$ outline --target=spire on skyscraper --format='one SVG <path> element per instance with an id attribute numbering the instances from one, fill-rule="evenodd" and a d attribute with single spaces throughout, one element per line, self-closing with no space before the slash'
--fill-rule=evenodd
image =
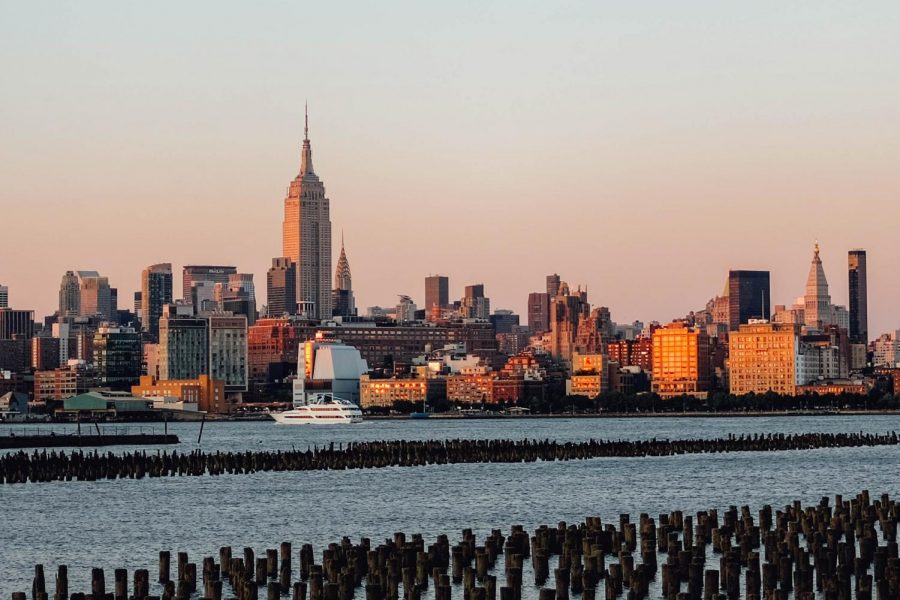
<path id="1" fill-rule="evenodd" d="M 302 148 L 300 172 L 300 177 L 302 178 L 308 175 L 315 176 L 312 160 L 312 154 L 310 141 L 308 135 L 308 105 L 305 105 L 305 114 L 304 137 Z"/>
<path id="2" fill-rule="evenodd" d="M 339 290 L 348 290 L 352 289 L 351 274 L 348 260 L 345 252 L 343 231 L 342 230 L 341 249 L 340 256 L 337 265 L 335 276 L 334 289 Z"/>

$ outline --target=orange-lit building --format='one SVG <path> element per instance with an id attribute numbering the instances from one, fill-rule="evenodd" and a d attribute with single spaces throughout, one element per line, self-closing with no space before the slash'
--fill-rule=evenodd
<path id="1" fill-rule="evenodd" d="M 630 366 L 637 366 L 648 372 L 652 370 L 652 339 L 649 337 L 640 337 L 633 340 L 613 340 L 607 344 L 607 351 L 610 361 L 617 362 L 621 367 Z"/>
<path id="2" fill-rule="evenodd" d="M 248 364 L 250 381 L 262 382 L 282 380 L 295 373 L 299 346 L 314 335 L 314 326 L 308 321 L 293 317 L 258 319 L 254 325 L 248 327 Z"/>
<path id="3" fill-rule="evenodd" d="M 495 403 L 493 396 L 493 381 L 498 375 L 484 368 L 464 369 L 463 373 L 447 376 L 447 399 L 451 402 L 463 404 L 486 404 Z"/>
<path id="4" fill-rule="evenodd" d="M 762 394 L 770 391 L 785 395 L 794 395 L 802 377 L 800 359 L 800 325 L 763 322 L 740 325 L 738 330 L 730 332 L 729 341 L 729 388 L 731 393 L 737 395 L 752 393 Z"/>
<path id="5" fill-rule="evenodd" d="M 152 376 L 141 376 L 139 385 L 132 386 L 131 394 L 136 397 L 152 398 L 157 397 L 177 397 L 180 402 L 197 404 L 199 410 L 214 413 L 230 413 L 230 406 L 226 400 L 224 382 L 212 379 L 207 375 L 200 375 L 197 379 L 189 380 L 158 380 Z"/>
<path id="6" fill-rule="evenodd" d="M 361 375 L 360 380 L 360 406 L 364 409 L 376 407 L 392 407 L 395 403 L 404 401 L 418 404 L 424 402 L 428 394 L 429 384 L 432 380 L 421 377 L 391 378 L 374 379 L 367 375 Z"/>
<path id="7" fill-rule="evenodd" d="M 670 398 L 682 395 L 705 397 L 709 389 L 710 381 L 709 340 L 705 331 L 687 326 L 684 322 L 677 321 L 654 331 L 652 337 L 652 391 L 664 398 Z"/>

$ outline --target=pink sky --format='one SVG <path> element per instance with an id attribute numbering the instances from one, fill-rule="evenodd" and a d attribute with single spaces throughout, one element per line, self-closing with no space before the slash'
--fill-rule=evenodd
<path id="1" fill-rule="evenodd" d="M 304 100 L 309 100 L 315 165 L 331 200 L 334 240 L 344 231 L 358 306 L 393 305 L 401 292 L 422 303 L 428 273 L 448 274 L 454 298 L 465 284 L 483 282 L 494 307 L 524 311 L 527 292 L 543 290 L 545 274 L 557 272 L 571 284 L 588 285 L 591 302 L 608 306 L 617 322 L 667 320 L 703 306 L 722 287 L 728 268 L 770 269 L 773 302 L 788 304 L 802 292 L 815 239 L 819 240 L 834 302 L 847 304 L 846 251 L 856 246 L 868 249 L 870 336 L 900 327 L 897 225 L 900 221 L 900 80 L 896 72 L 900 7 L 876 2 L 866 10 L 827 1 L 802 7 L 773 2 L 753 4 L 754 14 L 717 3 L 569 4 L 519 3 L 433 7 L 410 3 L 342 11 L 329 6 L 169 5 L 6 5 L 0 19 L 0 62 L 5 80 L 0 102 L 0 220 L 3 226 L 0 283 L 10 287 L 11 305 L 47 314 L 56 308 L 59 279 L 66 269 L 97 269 L 119 288 L 121 306 L 129 305 L 144 266 L 160 261 L 183 264 L 224 263 L 255 273 L 261 303 L 269 261 L 279 253 L 284 190 L 298 170 Z"/>

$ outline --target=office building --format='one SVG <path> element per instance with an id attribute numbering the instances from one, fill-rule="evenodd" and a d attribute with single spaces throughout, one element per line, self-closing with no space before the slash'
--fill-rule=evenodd
<path id="1" fill-rule="evenodd" d="M 442 309 L 449 307 L 449 277 L 440 275 L 432 275 L 425 278 L 425 306 L 426 314 L 431 315 L 435 308 Z"/>
<path id="2" fill-rule="evenodd" d="M 228 283 L 229 275 L 237 274 L 236 266 L 208 265 L 188 265 L 183 267 L 182 286 L 182 298 L 186 301 L 193 302 L 192 289 L 196 283 L 205 283 L 209 285 L 210 290 L 215 283 Z M 195 310 L 198 312 L 202 309 L 195 304 Z"/>
<path id="3" fill-rule="evenodd" d="M 208 373 L 208 339 L 207 322 L 206 318 L 178 314 L 176 306 L 167 304 L 159 321 L 159 336 L 157 366 L 159 380 L 178 380 L 195 379 L 201 375 Z"/>
<path id="4" fill-rule="evenodd" d="M 489 318 L 490 322 L 494 325 L 495 333 L 500 334 L 511 333 L 515 327 L 519 326 L 520 320 L 519 316 L 510 310 L 498 309 Z"/>
<path id="5" fill-rule="evenodd" d="M 80 298 L 81 295 L 79 279 L 73 271 L 67 271 L 63 276 L 61 281 L 59 293 L 59 317 L 73 317 L 81 315 Z"/>
<path id="6" fill-rule="evenodd" d="M 349 262 L 346 255 L 343 239 L 342 237 L 341 251 L 335 274 L 334 282 L 332 308 L 334 316 L 347 317 L 356 316 L 357 312 L 352 287 L 352 280 Z"/>
<path id="7" fill-rule="evenodd" d="M 705 397 L 710 387 L 710 359 L 709 340 L 706 332 L 698 328 L 692 328 L 679 320 L 656 330 L 652 333 L 652 390 L 664 399 L 685 395 Z"/>
<path id="8" fill-rule="evenodd" d="M 192 379 L 161 380 L 151 376 L 141 376 L 139 384 L 131 387 L 131 394 L 136 397 L 151 398 L 174 398 L 177 402 L 187 405 L 196 405 L 199 411 L 222 414 L 230 412 L 230 405 L 226 399 L 224 382 L 213 379 L 204 374 Z"/>
<path id="9" fill-rule="evenodd" d="M 272 265 L 267 274 L 267 312 L 269 317 L 277 317 L 296 314 L 297 310 L 296 284 L 297 280 L 296 265 L 289 257 L 272 258 Z"/>
<path id="10" fill-rule="evenodd" d="M 848 252 L 849 314 L 849 327 L 850 343 L 855 344 L 868 344 L 867 300 L 867 281 L 866 250 L 856 249 Z"/>
<path id="11" fill-rule="evenodd" d="M 315 326 L 313 322 L 295 317 L 260 318 L 253 326 L 248 327 L 248 364 L 250 381 L 257 383 L 272 383 L 286 380 L 290 376 L 296 373 L 298 347 L 304 342 L 314 336 Z"/>
<path id="12" fill-rule="evenodd" d="M 532 334 L 541 334 L 550 330 L 549 323 L 550 300 L 551 298 L 547 293 L 533 292 L 528 295 L 528 327 Z"/>
<path id="13" fill-rule="evenodd" d="M 105 324 L 98 328 L 93 341 L 93 362 L 100 385 L 114 389 L 125 389 L 137 383 L 141 374 L 142 366 L 142 357 L 141 335 L 132 327 L 122 327 Z"/>
<path id="14" fill-rule="evenodd" d="M 9 308 L 9 292 L 7 286 L 0 285 L 0 308 Z"/>
<path id="15" fill-rule="evenodd" d="M 256 320 L 257 314 L 256 306 L 255 287 L 253 280 L 253 274 L 245 273 L 230 274 L 227 284 L 218 283 L 214 284 L 214 296 L 219 310 L 245 316 L 249 324 L 253 324 Z"/>
<path id="16" fill-rule="evenodd" d="M 562 282 L 559 286 L 557 295 L 550 300 L 550 354 L 556 360 L 567 364 L 571 363 L 572 357 L 575 350 L 575 343 L 579 323 L 582 317 L 590 315 L 590 306 L 587 301 L 587 293 L 579 289 L 572 293 L 567 283 Z"/>
<path id="17" fill-rule="evenodd" d="M 766 271 L 730 270 L 728 278 L 728 322 L 729 330 L 733 331 L 738 329 L 740 325 L 748 323 L 752 319 L 768 319 L 771 311 L 770 294 L 770 273 Z"/>
<path id="18" fill-rule="evenodd" d="M 800 326 L 796 324 L 785 324 L 760 322 L 741 325 L 738 330 L 729 334 L 729 387 L 732 394 L 738 395 L 751 393 L 762 394 L 770 391 L 785 395 L 795 395 L 797 386 L 805 383 L 801 361 Z"/>
<path id="19" fill-rule="evenodd" d="M 118 319 L 112 301 L 112 293 L 107 277 L 102 276 L 96 271 L 75 271 L 79 289 L 79 310 L 78 315 L 88 317 L 98 317 L 102 320 L 114 322 Z M 68 285 L 67 279 L 68 273 L 64 278 L 64 284 Z M 61 298 L 63 292 L 61 288 Z"/>
<path id="20" fill-rule="evenodd" d="M 465 288 L 464 296 L 460 304 L 460 313 L 463 318 L 488 320 L 490 316 L 490 300 L 484 294 L 484 284 L 467 285 Z"/>
<path id="21" fill-rule="evenodd" d="M 23 339 L 29 339 L 33 337 L 34 333 L 34 310 L 19 310 L 7 308 L 0 308 L 0 340 Z"/>
<path id="22" fill-rule="evenodd" d="M 559 274 L 554 274 L 546 276 L 546 292 L 550 298 L 556 297 L 559 293 L 561 284 L 561 280 Z"/>
<path id="23" fill-rule="evenodd" d="M 39 371 L 55 369 L 61 367 L 60 358 L 60 342 L 59 338 L 39 336 L 31 339 L 31 365 L 32 369 Z"/>
<path id="24" fill-rule="evenodd" d="M 284 203 L 283 242 L 283 255 L 294 261 L 297 266 L 296 298 L 306 316 L 323 320 L 332 318 L 331 267 L 331 235 L 330 202 L 326 195 L 324 184 L 313 170 L 311 145 L 308 135 L 308 119 L 307 115 L 301 157 L 300 172 L 290 184 Z"/>
<path id="25" fill-rule="evenodd" d="M 159 327 L 159 319 L 162 314 L 163 306 L 172 303 L 173 298 L 172 283 L 172 270 L 171 263 L 159 263 L 148 267 L 142 271 L 142 283 L 141 298 L 142 302 L 141 315 L 141 321 L 142 331 L 149 335 L 150 339 L 154 340 L 158 339 Z"/>
<path id="26" fill-rule="evenodd" d="M 209 354 L 208 363 L 210 377 L 224 382 L 226 393 L 238 393 L 247 391 L 248 379 L 248 355 L 247 332 L 248 327 L 246 315 L 223 315 L 208 316 L 208 330 L 209 334 L 208 349 Z"/>

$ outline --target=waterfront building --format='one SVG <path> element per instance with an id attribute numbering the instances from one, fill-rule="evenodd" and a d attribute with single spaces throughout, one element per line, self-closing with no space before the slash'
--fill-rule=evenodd
<path id="1" fill-rule="evenodd" d="M 174 397 L 178 402 L 188 405 L 196 405 L 198 410 L 205 412 L 223 414 L 230 412 L 231 406 L 226 400 L 225 386 L 223 381 L 213 379 L 204 373 L 195 378 L 161 380 L 151 376 L 142 376 L 139 383 L 131 388 L 131 395 L 149 399 Z"/>
<path id="2" fill-rule="evenodd" d="M 572 358 L 572 374 L 567 383 L 567 394 L 582 396 L 593 399 L 610 389 L 610 383 L 608 375 L 609 362 L 606 356 L 602 354 L 582 354 L 575 351 Z"/>
<path id="3" fill-rule="evenodd" d="M 208 373 L 208 319 L 191 315 L 178 314 L 178 307 L 174 305 L 166 305 L 159 321 L 159 341 L 157 349 L 158 355 L 155 374 L 162 380 L 182 380 L 195 379 L 201 375 Z"/>
<path id="4" fill-rule="evenodd" d="M 344 243 L 342 235 L 341 251 L 335 274 L 332 304 L 333 316 L 348 317 L 356 316 L 357 312 L 352 289 L 352 278 L 348 259 L 346 255 Z"/>
<path id="5" fill-rule="evenodd" d="M 99 385 L 94 369 L 82 361 L 73 361 L 73 363 L 63 368 L 34 372 L 34 399 L 39 402 L 58 401 L 89 391 L 90 388 Z"/>
<path id="6" fill-rule="evenodd" d="M 149 266 L 142 271 L 141 310 L 141 321 L 142 331 L 148 334 L 151 340 L 157 340 L 159 331 L 159 321 L 164 305 L 171 304 L 173 299 L 172 282 L 172 268 L 171 263 L 161 263 Z"/>
<path id="7" fill-rule="evenodd" d="M 296 284 L 297 280 L 296 265 L 289 257 L 272 258 L 272 265 L 267 274 L 267 312 L 269 317 L 278 317 L 296 314 L 297 310 Z"/>
<path id="8" fill-rule="evenodd" d="M 528 328 L 534 334 L 541 334 L 550 330 L 549 322 L 550 302 L 551 297 L 547 293 L 539 292 L 533 292 L 529 294 L 527 303 L 528 307 Z"/>
<path id="9" fill-rule="evenodd" d="M 330 202 L 326 195 L 324 184 L 313 170 L 311 145 L 308 135 L 308 118 L 307 114 L 301 157 L 300 172 L 290 184 L 284 202 L 283 241 L 283 255 L 297 264 L 297 277 L 296 298 L 306 311 L 308 316 L 323 320 L 330 319 L 332 315 L 330 280 L 331 276 L 331 237 Z"/>
<path id="10" fill-rule="evenodd" d="M 848 257 L 849 310 L 849 332 L 851 344 L 868 344 L 867 297 L 867 276 L 866 251 L 861 249 L 849 250 Z"/>
<path id="11" fill-rule="evenodd" d="M 490 371 L 488 367 L 481 366 L 463 369 L 460 373 L 447 376 L 447 397 L 448 401 L 459 404 L 473 405 L 490 404 L 494 403 L 493 384 L 496 374 Z"/>
<path id="12" fill-rule="evenodd" d="M 697 328 L 688 327 L 684 322 L 676 321 L 666 326 L 656 329 L 652 335 L 652 390 L 663 398 L 670 398 L 686 394 L 698 397 L 705 397 L 710 387 L 709 340 L 706 332 Z"/>
<path id="13" fill-rule="evenodd" d="M 546 292 L 549 298 L 553 298 L 560 294 L 560 290 L 561 284 L 561 280 L 559 275 L 555 273 L 546 277 Z"/>
<path id="14" fill-rule="evenodd" d="M 297 374 L 294 384 L 293 402 L 306 402 L 317 393 L 328 391 L 338 398 L 360 404 L 360 377 L 368 372 L 368 367 L 357 349 L 323 332 L 317 332 L 314 339 L 305 342 L 298 352 Z"/>
<path id="15" fill-rule="evenodd" d="M 0 308 L 9 308 L 9 291 L 7 286 L 0 285 Z"/>
<path id="16" fill-rule="evenodd" d="M 738 331 L 732 332 L 729 337 L 729 388 L 731 393 L 738 395 L 752 393 L 762 394 L 770 391 L 785 395 L 794 395 L 798 385 L 806 383 L 802 361 L 800 342 L 800 326 L 796 324 L 787 324 L 760 322 L 741 325 Z"/>
<path id="17" fill-rule="evenodd" d="M 428 397 L 429 385 L 434 388 L 436 379 L 427 379 L 423 377 L 413 377 L 372 378 L 367 373 L 360 376 L 360 408 L 367 409 L 376 407 L 387 408 L 393 407 L 397 402 L 407 402 L 422 406 Z M 441 387 L 445 394 L 446 385 Z"/>
<path id="18" fill-rule="evenodd" d="M 93 342 L 93 362 L 100 384 L 115 389 L 124 389 L 138 382 L 142 367 L 142 358 L 141 335 L 133 328 L 103 324 L 97 329 Z"/>
<path id="19" fill-rule="evenodd" d="M 79 280 L 73 271 L 66 271 L 62 278 L 59 293 L 59 313 L 60 317 L 77 316 L 81 315 L 80 300 L 80 287 Z"/>
<path id="20" fill-rule="evenodd" d="M 29 339 L 33 337 L 34 333 L 34 310 L 21 310 L 6 308 L 0 308 L 0 340 L 23 339 Z"/>
<path id="21" fill-rule="evenodd" d="M 184 301 L 193 302 L 193 289 L 196 284 L 207 284 L 210 290 L 217 283 L 227 284 L 229 280 L 229 275 L 237 274 L 236 266 L 212 265 L 188 265 L 183 267 L 182 284 L 182 297 Z M 195 311 L 200 312 L 202 308 L 194 301 Z"/>
<path id="22" fill-rule="evenodd" d="M 214 379 L 224 382 L 226 394 L 238 394 L 247 391 L 249 373 L 248 371 L 247 320 L 246 316 L 221 313 L 208 316 L 208 330 L 209 334 L 208 349 L 209 354 L 208 363 L 208 375 Z"/>
<path id="23" fill-rule="evenodd" d="M 432 275 L 425 278 L 425 305 L 426 314 L 431 315 L 437 307 L 437 314 L 440 314 L 440 309 L 446 309 L 449 305 L 449 277 L 440 275 Z"/>
<path id="24" fill-rule="evenodd" d="M 729 330 L 734 331 L 738 329 L 740 325 L 748 323 L 752 319 L 768 319 L 771 308 L 770 297 L 770 271 L 732 270 L 729 271 L 727 288 L 728 292 L 728 324 Z"/>

